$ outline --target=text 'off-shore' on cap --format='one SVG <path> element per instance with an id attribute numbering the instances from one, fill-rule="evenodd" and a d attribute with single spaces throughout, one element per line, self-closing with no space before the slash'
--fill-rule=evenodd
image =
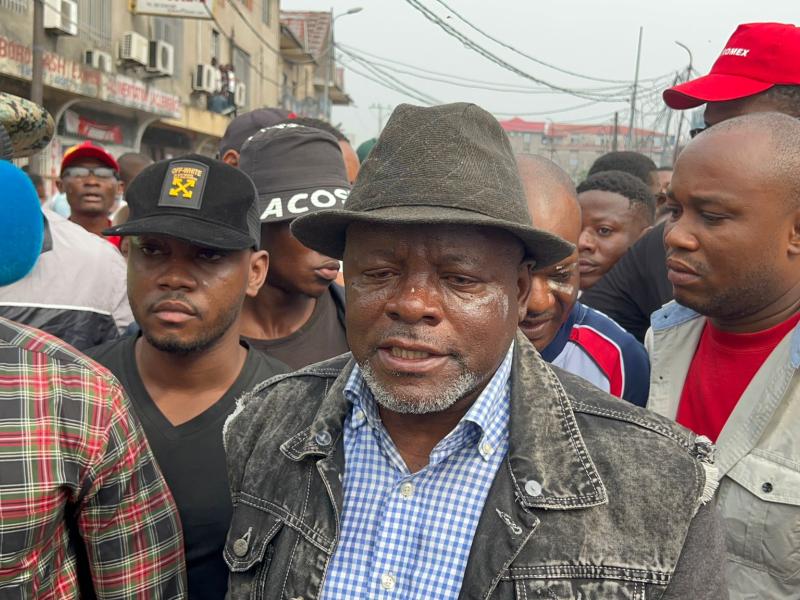
<path id="1" fill-rule="evenodd" d="M 301 215 L 331 209 L 342 208 L 350 193 L 350 186 L 340 146 L 334 136 L 322 130 L 289 122 L 262 129 L 246 140 L 241 149 L 239 166 L 253 181 L 257 189 L 260 220 L 265 223 L 290 221 Z"/>
<path id="2" fill-rule="evenodd" d="M 250 178 L 238 169 L 220 161 L 196 154 L 160 161 L 144 169 L 127 188 L 125 196 L 131 215 L 126 223 L 105 230 L 102 234 L 127 236 L 148 234 L 165 235 L 205 247 L 223 250 L 258 249 L 260 245 L 260 225 L 258 219 L 255 188 Z"/>
<path id="3" fill-rule="evenodd" d="M 340 259 L 344 253 L 347 226 L 354 223 L 484 226 L 504 230 L 517 237 L 524 245 L 528 256 L 540 266 L 553 264 L 569 256 L 575 248 L 557 236 L 533 227 L 514 157 L 506 134 L 493 116 L 475 104 L 455 103 L 431 107 L 420 107 L 404 104 L 397 107 L 363 165 L 344 208 L 301 216 L 292 223 L 292 232 L 303 244 L 328 256 Z"/>

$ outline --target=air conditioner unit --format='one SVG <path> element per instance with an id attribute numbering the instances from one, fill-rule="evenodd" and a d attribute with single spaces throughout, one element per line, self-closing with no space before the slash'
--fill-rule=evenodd
<path id="1" fill-rule="evenodd" d="M 236 84 L 234 96 L 234 104 L 240 108 L 246 106 L 247 94 L 247 89 L 245 84 L 240 82 Z"/>
<path id="2" fill-rule="evenodd" d="M 173 45 L 161 40 L 151 40 L 149 43 L 149 56 L 146 71 L 163 75 L 172 75 L 174 71 L 174 49 Z"/>
<path id="3" fill-rule="evenodd" d="M 196 67 L 192 83 L 192 90 L 212 94 L 218 91 L 217 70 L 215 67 L 209 64 L 198 64 Z"/>
<path id="4" fill-rule="evenodd" d="M 104 72 L 109 73 L 113 72 L 113 58 L 109 53 L 95 49 L 90 49 L 85 51 L 84 56 L 84 63 Z"/>
<path id="5" fill-rule="evenodd" d="M 149 58 L 149 42 L 146 37 L 134 31 L 128 31 L 123 36 L 119 45 L 119 57 L 121 60 L 147 66 Z"/>
<path id="6" fill-rule="evenodd" d="M 78 33 L 78 6 L 76 0 L 45 0 L 43 17 L 45 29 L 54 34 L 76 36 Z"/>

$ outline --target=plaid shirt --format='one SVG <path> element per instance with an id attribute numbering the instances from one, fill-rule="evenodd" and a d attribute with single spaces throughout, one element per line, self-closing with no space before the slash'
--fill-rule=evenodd
<path id="1" fill-rule="evenodd" d="M 357 598 L 383 599 L 432 598 L 439 600 L 456 599 L 459 594 L 473 539 L 491 485 L 508 448 L 508 426 L 510 406 L 510 372 L 514 344 L 486 387 L 461 421 L 431 452 L 428 466 L 411 474 L 382 423 L 373 397 L 356 364 L 343 392 L 352 405 L 344 426 L 345 473 L 343 482 L 344 500 L 340 540 L 330 564 L 322 595 L 325 600 Z"/>
<path id="2" fill-rule="evenodd" d="M 78 599 L 78 554 L 82 552 L 71 539 L 64 512 L 74 512 L 78 531 L 82 539 L 95 593 L 100 599 L 169 599 L 185 597 L 184 555 L 181 529 L 173 500 L 150 451 L 139 423 L 132 417 L 126 397 L 116 380 L 107 372 L 50 335 L 0 318 L 0 598 Z"/>

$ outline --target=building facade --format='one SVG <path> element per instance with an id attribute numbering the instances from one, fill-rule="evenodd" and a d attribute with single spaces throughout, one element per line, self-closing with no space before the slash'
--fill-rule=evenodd
<path id="1" fill-rule="evenodd" d="M 39 168 L 51 192 L 64 149 L 87 138 L 103 144 L 115 155 L 130 151 L 141 151 L 157 160 L 195 151 L 213 156 L 232 114 L 263 106 L 278 106 L 281 98 L 282 62 L 278 0 L 44 0 L 45 38 L 43 61 L 44 104 L 56 120 L 57 135 L 46 151 Z M 33 64 L 33 0 L 0 0 L 0 90 L 29 98 Z"/>
<path id="2" fill-rule="evenodd" d="M 610 124 L 574 124 L 534 121 L 528 121 L 516 118 L 499 121 L 509 137 L 513 151 L 519 154 L 532 154 L 546 157 L 560 166 L 577 184 L 586 178 L 589 168 L 596 159 L 614 148 L 615 127 Z M 671 160 L 671 144 L 665 144 L 664 133 L 636 128 L 629 135 L 629 127 L 619 125 L 616 131 L 616 146 L 618 150 L 633 150 L 649 156 L 658 164 L 662 164 L 668 154 Z"/>

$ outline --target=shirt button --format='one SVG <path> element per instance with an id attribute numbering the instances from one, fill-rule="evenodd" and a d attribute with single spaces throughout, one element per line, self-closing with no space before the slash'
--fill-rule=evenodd
<path id="1" fill-rule="evenodd" d="M 330 444 L 332 440 L 330 433 L 326 431 L 319 431 L 315 436 L 315 441 L 321 446 L 326 446 Z"/>
<path id="2" fill-rule="evenodd" d="M 762 486 L 762 491 L 765 493 L 771 493 L 773 490 L 773 485 L 769 482 L 764 482 Z"/>
<path id="3" fill-rule="evenodd" d="M 414 485 L 410 482 L 404 482 L 400 487 L 400 493 L 403 498 L 409 498 L 413 495 L 414 489 Z"/>
<path id="4" fill-rule="evenodd" d="M 488 442 L 484 442 L 481 446 L 481 451 L 484 455 L 488 456 L 492 454 L 494 452 L 494 448 Z"/>
<path id="5" fill-rule="evenodd" d="M 358 422 L 362 421 L 365 417 L 365 413 L 360 408 L 353 413 L 353 419 Z"/>
<path id="6" fill-rule="evenodd" d="M 391 574 L 384 574 L 381 578 L 381 585 L 384 589 L 388 591 L 392 591 L 395 587 L 396 583 L 396 578 Z"/>
<path id="7" fill-rule="evenodd" d="M 526 493 L 531 496 L 536 497 L 541 495 L 542 491 L 542 486 L 538 481 L 534 480 L 528 480 L 525 484 L 524 488 Z"/>
<path id="8" fill-rule="evenodd" d="M 243 538 L 240 538 L 234 541 L 233 550 L 235 555 L 240 558 L 244 557 L 248 553 L 249 545 L 247 540 Z"/>

